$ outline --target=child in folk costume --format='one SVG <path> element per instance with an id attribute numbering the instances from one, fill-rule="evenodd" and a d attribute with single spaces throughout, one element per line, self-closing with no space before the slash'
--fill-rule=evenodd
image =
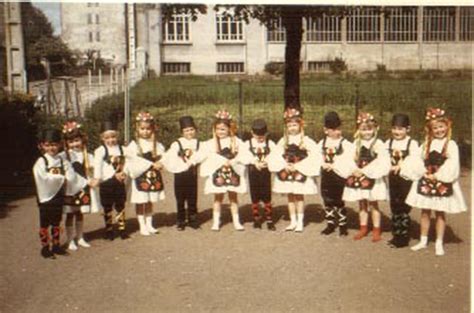
<path id="1" fill-rule="evenodd" d="M 343 236 L 347 236 L 347 211 L 342 197 L 345 185 L 345 177 L 341 177 L 341 168 L 346 165 L 345 160 L 350 157 L 353 151 L 353 145 L 343 137 L 340 127 L 341 121 L 337 113 L 332 111 L 327 113 L 324 117 L 324 129 L 325 137 L 318 143 L 318 150 L 322 152 L 321 189 L 321 194 L 324 203 L 325 217 L 327 224 L 326 228 L 320 234 L 328 235 L 334 232 L 339 225 L 339 235 Z"/>
<path id="2" fill-rule="evenodd" d="M 55 254 L 64 255 L 68 254 L 60 245 L 60 225 L 64 201 L 64 193 L 66 184 L 74 181 L 75 175 L 71 165 L 67 160 L 63 159 L 59 152 L 62 146 L 61 131 L 54 129 L 48 129 L 42 133 L 39 145 L 42 151 L 42 154 L 35 163 L 33 167 L 33 174 L 36 186 L 37 197 L 39 209 L 40 227 L 39 233 L 42 246 L 41 255 L 45 258 L 55 258 Z M 50 239 L 49 232 L 51 232 L 52 240 L 52 248 L 50 248 Z"/>
<path id="3" fill-rule="evenodd" d="M 207 177 L 204 189 L 205 194 L 214 194 L 212 230 L 218 231 L 220 227 L 221 206 L 226 192 L 229 199 L 233 223 L 235 230 L 242 231 L 244 228 L 239 219 L 237 193 L 243 193 L 247 192 L 247 183 L 245 177 L 245 149 L 243 143 L 236 135 L 237 127 L 228 111 L 223 110 L 217 112 L 213 127 L 213 138 L 207 141 L 203 145 L 203 152 L 207 157 L 201 165 L 200 176 Z"/>
<path id="4" fill-rule="evenodd" d="M 368 232 L 369 209 L 371 211 L 373 227 L 372 236 L 372 241 L 377 242 L 381 240 L 381 214 L 379 210 L 377 201 L 387 200 L 387 188 L 382 176 L 387 175 L 390 169 L 390 159 L 387 151 L 382 141 L 377 138 L 378 129 L 378 125 L 373 116 L 369 113 L 362 112 L 358 115 L 357 122 L 357 130 L 354 136 L 354 150 L 353 159 L 348 162 L 345 169 L 350 173 L 346 181 L 346 186 L 343 193 L 343 200 L 348 201 L 359 201 L 359 207 L 360 231 L 354 236 L 354 240 L 359 240 L 366 236 Z"/>
<path id="5" fill-rule="evenodd" d="M 87 152 L 87 136 L 82 130 L 81 125 L 75 121 L 68 121 L 63 126 L 63 134 L 65 142 L 65 154 L 67 159 L 71 164 L 77 176 L 75 187 L 71 182 L 67 184 L 66 193 L 64 200 L 64 213 L 66 213 L 66 231 L 69 243 L 68 249 L 73 251 L 78 249 L 77 245 L 81 246 L 86 248 L 90 247 L 83 237 L 83 213 L 95 213 L 99 211 L 100 205 L 100 201 L 97 188 L 98 181 L 91 177 L 92 173 L 93 155 Z M 73 228 L 74 218 L 75 222 L 77 246 L 74 238 L 74 226 Z M 79 192 L 74 193 L 70 192 L 71 188 L 76 190 L 79 188 Z"/>
<path id="6" fill-rule="evenodd" d="M 252 207 L 252 211 L 254 219 L 254 228 L 261 228 L 262 223 L 259 211 L 260 207 L 260 200 L 264 204 L 265 218 L 267 224 L 267 228 L 272 231 L 276 230 L 272 219 L 271 186 L 271 174 L 268 168 L 267 158 L 271 151 L 275 150 L 275 145 L 273 141 L 269 140 L 267 136 L 267 127 L 266 122 L 262 119 L 256 119 L 252 125 L 252 138 L 245 142 L 245 149 L 249 151 L 252 157 L 249 161 L 248 170 L 248 174 Z"/>
<path id="7" fill-rule="evenodd" d="M 177 206 L 177 229 L 180 231 L 184 230 L 186 225 L 186 214 L 187 220 L 189 226 L 195 229 L 199 228 L 199 223 L 197 217 L 197 190 L 198 186 L 197 165 L 203 160 L 203 154 L 199 153 L 200 149 L 200 141 L 196 138 L 196 128 L 192 116 L 182 116 L 179 121 L 182 136 L 172 143 L 170 148 L 166 153 L 163 159 L 164 164 L 166 169 L 174 174 L 174 187 Z M 187 202 L 187 213 L 185 208 Z"/>
<path id="8" fill-rule="evenodd" d="M 138 175 L 132 175 L 131 192 L 130 202 L 135 204 L 137 217 L 141 235 L 146 236 L 159 232 L 152 226 L 152 219 L 153 203 L 165 198 L 163 179 L 160 171 L 162 167 L 160 160 L 165 150 L 162 144 L 156 140 L 156 124 L 152 115 L 148 112 L 139 112 L 136 118 L 136 139 L 129 144 L 126 152 L 132 156 L 137 156 L 149 161 L 149 166 L 143 167 L 141 171 L 134 165 L 138 162 L 129 163 L 130 170 L 138 171 Z"/>
<path id="9" fill-rule="evenodd" d="M 451 138 L 452 122 L 446 115 L 444 110 L 439 108 L 429 108 L 426 114 L 425 141 L 421 147 L 419 155 L 414 158 L 410 159 L 409 166 L 401 169 L 401 174 L 413 178 L 414 182 L 406 199 L 407 204 L 421 209 L 421 235 L 420 242 L 411 248 L 414 251 L 426 248 L 428 243 L 428 235 L 431 211 L 435 211 L 436 219 L 436 232 L 435 255 L 440 256 L 444 255 L 443 240 L 446 224 L 445 213 L 459 213 L 467 210 L 459 184 L 460 166 L 458 145 Z"/>
<path id="10" fill-rule="evenodd" d="M 117 214 L 116 219 L 118 223 L 119 234 L 122 239 L 128 239 L 129 237 L 125 230 L 125 208 L 126 194 L 125 181 L 127 177 L 125 170 L 125 158 L 124 147 L 118 141 L 119 134 L 114 123 L 107 121 L 101 125 L 101 139 L 103 144 L 94 151 L 94 178 L 100 181 L 100 199 L 104 212 L 104 219 L 106 231 L 105 237 L 110 240 L 114 240 L 113 224 L 112 209 L 114 208 Z"/>
<path id="11" fill-rule="evenodd" d="M 405 114 L 400 113 L 394 115 L 392 119 L 391 137 L 385 144 L 391 159 L 391 169 L 388 177 L 389 183 L 390 206 L 392 214 L 392 232 L 393 238 L 388 242 L 392 247 L 399 248 L 408 246 L 409 240 L 409 230 L 411 222 L 409 213 L 412 208 L 404 202 L 413 182 L 400 175 L 400 169 L 409 165 L 406 161 L 408 156 L 414 155 L 418 155 L 418 143 L 409 136 L 410 126 L 409 117 Z"/>
<path id="12" fill-rule="evenodd" d="M 284 193 L 288 195 L 288 206 L 290 221 L 290 225 L 286 227 L 286 231 L 291 231 L 302 232 L 304 225 L 304 195 L 317 194 L 317 186 L 312 176 L 316 176 L 320 174 L 321 161 L 317 152 L 317 146 L 314 141 L 304 134 L 304 123 L 301 111 L 295 108 L 288 108 L 284 113 L 285 128 L 284 137 L 280 139 L 277 145 L 270 155 L 268 159 L 269 170 L 276 173 L 274 180 L 273 192 Z"/>

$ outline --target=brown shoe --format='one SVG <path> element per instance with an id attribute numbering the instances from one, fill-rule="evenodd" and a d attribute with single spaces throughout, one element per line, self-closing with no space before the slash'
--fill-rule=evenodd
<path id="1" fill-rule="evenodd" d="M 381 240 L 382 239 L 381 234 L 381 228 L 379 227 L 374 227 L 372 231 L 372 242 L 377 242 Z"/>
<path id="2" fill-rule="evenodd" d="M 360 225 L 360 229 L 358 233 L 352 238 L 355 240 L 359 240 L 366 236 L 367 236 L 368 230 L 368 229 L 367 225 Z"/>

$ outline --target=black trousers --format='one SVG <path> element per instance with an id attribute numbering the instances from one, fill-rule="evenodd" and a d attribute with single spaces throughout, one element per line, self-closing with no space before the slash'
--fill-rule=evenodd
<path id="1" fill-rule="evenodd" d="M 116 212 L 122 211 L 125 206 L 126 196 L 125 184 L 119 181 L 113 175 L 113 177 L 105 181 L 100 184 L 100 193 L 101 203 L 104 208 L 111 208 L 115 205 Z"/>
<path id="2" fill-rule="evenodd" d="M 270 203 L 272 198 L 271 187 L 271 174 L 267 169 L 263 169 L 259 171 L 255 166 L 251 165 L 249 167 L 249 182 L 251 199 L 252 203 L 258 203 L 261 201 L 264 203 Z"/>
<path id="3" fill-rule="evenodd" d="M 404 179 L 398 175 L 389 174 L 389 184 L 390 206 L 392 214 L 392 234 L 395 236 L 400 236 L 405 237 L 409 236 L 409 230 L 411 222 L 409 214 L 411 210 L 411 207 L 405 203 L 406 198 L 411 188 L 412 182 Z"/>
<path id="4" fill-rule="evenodd" d="M 63 189 L 52 198 L 52 199 L 47 202 L 42 203 L 38 203 L 39 207 L 40 229 L 39 234 L 42 246 L 46 246 L 49 245 L 49 232 L 50 230 L 53 241 L 53 245 L 60 245 L 60 225 L 62 217 L 62 208 L 64 197 Z"/>
<path id="5" fill-rule="evenodd" d="M 186 218 L 186 214 L 185 205 L 187 202 L 188 214 L 188 219 L 196 219 L 197 213 L 197 178 L 198 180 L 196 167 L 192 167 L 184 172 L 180 173 L 176 173 L 174 177 L 174 184 L 175 194 L 177 205 L 177 223 L 185 223 Z"/>
<path id="6" fill-rule="evenodd" d="M 344 202 L 342 199 L 343 192 L 345 184 L 345 179 L 336 174 L 334 171 L 326 171 L 322 169 L 321 172 L 321 194 L 325 207 L 336 207 L 340 208 L 344 206 Z"/>

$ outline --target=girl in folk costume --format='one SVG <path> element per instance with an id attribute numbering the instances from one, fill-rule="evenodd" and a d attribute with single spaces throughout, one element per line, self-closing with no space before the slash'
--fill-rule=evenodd
<path id="1" fill-rule="evenodd" d="M 42 154 L 35 163 L 33 167 L 33 173 L 36 186 L 37 197 L 39 209 L 40 227 L 39 233 L 42 246 L 41 255 L 45 258 L 55 258 L 54 254 L 63 255 L 69 254 L 60 246 L 60 225 L 64 201 L 64 192 L 66 183 L 72 183 L 75 179 L 75 175 L 71 165 L 67 160 L 63 159 L 59 152 L 61 148 L 61 131 L 54 129 L 50 129 L 43 132 L 39 144 Z M 52 250 L 50 247 L 50 239 L 49 232 L 51 232 L 52 240 Z"/>
<path id="2" fill-rule="evenodd" d="M 261 228 L 262 223 L 259 211 L 260 207 L 260 201 L 262 201 L 264 206 L 265 216 L 267 224 L 267 228 L 272 231 L 276 230 L 272 219 L 271 186 L 271 174 L 268 168 L 267 158 L 271 151 L 275 150 L 275 145 L 273 141 L 269 140 L 267 136 L 267 127 L 266 122 L 262 119 L 256 119 L 252 125 L 252 138 L 245 142 L 245 150 L 249 151 L 251 158 L 248 162 L 249 163 L 248 167 L 249 171 L 248 174 L 252 207 L 252 211 L 254 219 L 254 228 Z"/>
<path id="3" fill-rule="evenodd" d="M 391 169 L 388 177 L 389 183 L 390 206 L 392 214 L 392 232 L 393 238 L 388 242 L 392 247 L 399 248 L 408 246 L 409 240 L 409 231 L 411 222 L 409 213 L 412 208 L 404 202 L 413 183 L 405 177 L 400 175 L 400 169 L 409 166 L 406 160 L 410 156 L 418 155 L 418 151 L 419 147 L 417 142 L 411 138 L 408 134 L 410 130 L 410 124 L 409 117 L 405 114 L 398 113 L 394 115 L 392 119 L 391 137 L 385 144 L 391 159 Z"/>
<path id="4" fill-rule="evenodd" d="M 119 234 L 122 239 L 128 239 L 129 237 L 125 230 L 125 207 L 126 195 L 125 180 L 127 177 L 125 170 L 125 158 L 124 147 L 118 143 L 118 132 L 115 125 L 109 121 L 105 121 L 101 127 L 101 139 L 103 144 L 94 151 L 94 178 L 100 181 L 100 199 L 104 212 L 104 219 L 106 230 L 105 237 L 110 240 L 114 240 L 112 209 L 114 208 L 117 214 L 116 219 L 118 223 Z"/>
<path id="5" fill-rule="evenodd" d="M 220 226 L 221 206 L 226 192 L 229 199 L 233 223 L 235 230 L 241 231 L 245 229 L 240 222 L 239 217 L 237 197 L 237 193 L 247 193 L 247 183 L 245 177 L 245 148 L 242 141 L 236 135 L 237 127 L 228 111 L 223 110 L 217 112 L 213 127 L 213 138 L 207 141 L 203 145 L 203 153 L 207 156 L 201 166 L 200 175 L 207 178 L 205 184 L 204 190 L 205 194 L 214 194 L 213 213 L 213 224 L 211 229 L 215 231 L 219 230 Z"/>
<path id="6" fill-rule="evenodd" d="M 286 231 L 291 231 L 302 232 L 304 225 L 304 195 L 317 194 L 317 186 L 312 176 L 319 176 L 321 164 L 320 155 L 317 151 L 317 146 L 314 141 L 304 134 L 304 123 L 301 111 L 295 108 L 287 108 L 284 113 L 285 128 L 284 135 L 270 155 L 268 159 L 269 170 L 276 173 L 274 180 L 273 192 L 284 193 L 288 195 L 288 206 L 290 221 L 290 225 L 286 227 Z"/>
<path id="7" fill-rule="evenodd" d="M 195 138 L 196 134 L 196 128 L 192 116 L 184 116 L 179 119 L 179 123 L 182 134 L 182 136 L 172 143 L 170 148 L 166 153 L 163 159 L 163 163 L 166 169 L 174 174 L 174 187 L 177 206 L 177 229 L 180 231 L 184 230 L 186 225 L 186 214 L 187 220 L 189 226 L 195 229 L 199 228 L 199 223 L 197 217 L 197 189 L 198 185 L 197 166 L 203 159 L 203 155 L 200 151 L 200 141 Z M 187 213 L 185 207 L 185 203 L 187 203 Z"/>
<path id="8" fill-rule="evenodd" d="M 136 124 L 135 140 L 130 143 L 127 148 L 127 153 L 133 156 L 137 156 L 148 161 L 149 166 L 145 167 L 140 171 L 137 167 L 142 167 L 136 161 L 128 165 L 131 170 L 138 171 L 138 175 L 131 174 L 132 179 L 131 188 L 131 195 L 130 202 L 135 204 L 137 217 L 140 229 L 140 235 L 146 236 L 159 232 L 153 227 L 152 222 L 153 203 L 165 198 L 163 179 L 160 171 L 162 167 L 160 160 L 165 150 L 162 144 L 156 140 L 156 124 L 152 115 L 148 112 L 139 112 L 136 118 Z"/>
<path id="9" fill-rule="evenodd" d="M 420 242 L 411 248 L 415 251 L 426 248 L 428 243 L 428 233 L 430 225 L 431 211 L 435 211 L 436 219 L 436 233 L 435 254 L 439 256 L 444 255 L 443 240 L 446 224 L 445 213 L 459 213 L 467 210 L 458 180 L 460 172 L 459 150 L 457 144 L 451 139 L 452 121 L 445 115 L 445 111 L 439 108 L 429 108 L 426 114 L 425 141 L 420 150 L 420 154 L 414 158 L 410 159 L 409 166 L 401 169 L 401 175 L 413 178 L 414 182 L 406 199 L 406 203 L 421 210 L 421 235 Z"/>
<path id="10" fill-rule="evenodd" d="M 387 200 L 387 188 L 382 176 L 387 175 L 390 169 L 390 159 L 387 151 L 382 141 L 377 138 L 378 129 L 378 125 L 373 116 L 369 113 L 362 112 L 358 115 L 357 122 L 357 130 L 354 136 L 354 151 L 353 158 L 347 164 L 345 170 L 349 173 L 343 193 L 343 200 L 348 201 L 359 201 L 359 207 L 360 231 L 354 236 L 354 240 L 359 240 L 366 236 L 368 232 L 369 209 L 371 211 L 373 227 L 372 238 L 373 243 L 381 240 L 381 214 L 379 210 L 377 201 Z"/>
<path id="11" fill-rule="evenodd" d="M 78 245 L 86 248 L 90 247 L 83 237 L 83 213 L 95 213 L 99 211 L 100 203 L 98 192 L 96 188 L 99 180 L 92 178 L 92 173 L 93 155 L 87 152 L 87 136 L 82 130 L 80 124 L 75 121 L 68 121 L 63 126 L 63 135 L 65 142 L 65 154 L 67 159 L 71 164 L 77 176 L 75 187 L 72 183 L 67 183 L 66 193 L 63 210 L 66 215 L 66 231 L 69 243 L 68 250 L 77 250 L 78 248 L 74 239 L 74 229 L 73 224 L 75 219 L 76 236 Z M 71 189 L 76 189 L 80 188 L 79 192 L 73 193 Z"/>
<path id="12" fill-rule="evenodd" d="M 347 212 L 342 199 L 345 183 L 345 177 L 341 177 L 341 167 L 346 167 L 346 160 L 353 155 L 353 145 L 349 141 L 342 137 L 342 133 L 340 128 L 341 124 L 340 118 L 336 112 L 328 112 L 324 117 L 324 129 L 325 137 L 318 143 L 318 151 L 322 152 L 321 193 L 325 208 L 325 218 L 327 222 L 327 227 L 320 233 L 326 235 L 332 234 L 339 225 L 339 235 L 343 236 L 347 236 Z"/>

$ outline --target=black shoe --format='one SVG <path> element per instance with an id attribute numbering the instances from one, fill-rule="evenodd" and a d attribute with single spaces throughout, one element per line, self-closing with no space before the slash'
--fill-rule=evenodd
<path id="1" fill-rule="evenodd" d="M 51 252 L 55 254 L 55 255 L 68 256 L 69 254 L 64 248 L 59 245 L 53 245 Z"/>
<path id="2" fill-rule="evenodd" d="M 184 231 L 185 229 L 185 225 L 184 223 L 181 223 L 177 224 L 177 230 L 180 231 Z"/>
<path id="3" fill-rule="evenodd" d="M 395 244 L 397 240 L 397 237 L 395 236 L 393 237 L 391 237 L 393 238 L 387 241 L 387 245 L 392 246 L 390 247 L 395 247 Z"/>
<path id="4" fill-rule="evenodd" d="M 123 230 L 121 231 L 120 232 L 120 238 L 123 240 L 129 239 L 131 237 Z"/>
<path id="5" fill-rule="evenodd" d="M 401 236 L 397 237 L 395 237 L 392 242 L 392 246 L 395 248 L 400 248 L 407 247 L 409 244 L 409 237 Z"/>
<path id="6" fill-rule="evenodd" d="M 42 246 L 41 252 L 41 256 L 44 258 L 49 259 L 47 258 L 55 259 L 56 259 L 56 258 L 52 252 L 49 248 L 49 246 L 44 246 L 43 248 Z"/>
<path id="7" fill-rule="evenodd" d="M 106 231 L 105 236 L 104 234 L 104 239 L 112 241 L 114 240 L 114 233 L 111 229 L 110 231 Z"/>
<path id="8" fill-rule="evenodd" d="M 344 226 L 339 226 L 339 236 L 346 236 L 348 235 L 347 226 L 343 225 Z"/>
<path id="9" fill-rule="evenodd" d="M 188 225 L 192 228 L 195 229 L 200 229 L 200 226 L 198 221 L 196 220 L 192 221 L 189 221 Z"/>
<path id="10" fill-rule="evenodd" d="M 335 227 L 334 224 L 328 224 L 325 229 L 321 231 L 321 234 L 326 235 L 328 235 L 334 232 L 335 231 Z"/>
<path id="11" fill-rule="evenodd" d="M 272 231 L 276 231 L 276 228 L 273 222 L 269 221 L 268 223 L 267 221 L 267 226 L 268 230 Z"/>
<path id="12" fill-rule="evenodd" d="M 257 229 L 261 229 L 262 228 L 261 221 L 259 220 L 254 220 L 253 224 L 253 228 Z"/>

